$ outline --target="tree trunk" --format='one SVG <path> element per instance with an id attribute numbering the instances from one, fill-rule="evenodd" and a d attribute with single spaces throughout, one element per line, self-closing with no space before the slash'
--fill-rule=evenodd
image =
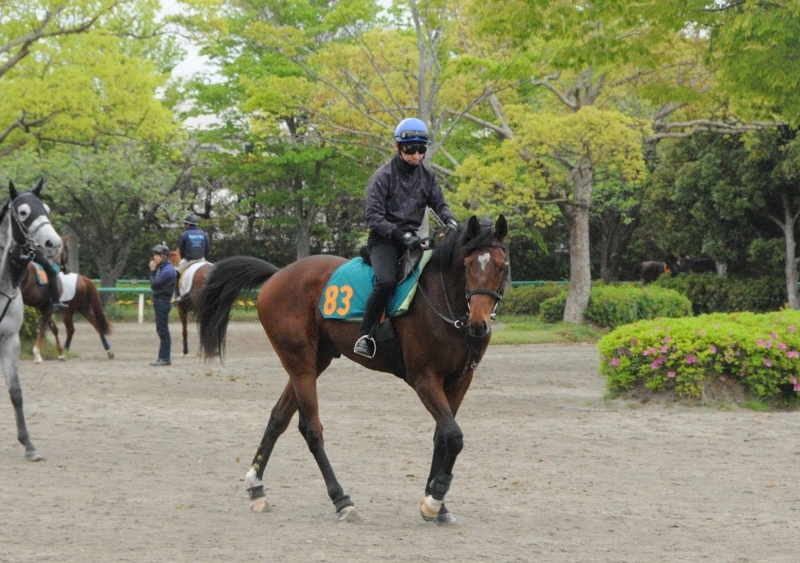
<path id="1" fill-rule="evenodd" d="M 570 280 L 563 321 L 567 323 L 578 324 L 584 322 L 584 314 L 589 302 L 591 287 L 589 213 L 592 191 L 593 167 L 588 155 L 580 159 L 579 165 L 570 171 L 569 179 L 572 184 L 574 196 L 574 203 L 565 203 L 559 204 L 562 214 L 566 217 L 569 229 L 570 251 Z"/>
<path id="2" fill-rule="evenodd" d="M 800 309 L 800 295 L 798 295 L 798 278 L 796 248 L 796 242 L 794 234 L 794 228 L 797 216 L 792 214 L 786 192 L 784 191 L 782 195 L 784 214 L 783 228 L 785 241 L 785 273 L 787 288 L 787 293 L 790 309 L 795 310 Z"/>
<path id="3" fill-rule="evenodd" d="M 639 223 L 639 210 L 638 206 L 632 210 L 633 220 L 625 225 L 622 220 L 622 214 L 616 209 L 605 209 L 600 215 L 600 274 L 605 284 L 620 280 L 620 265 L 622 257 Z"/>

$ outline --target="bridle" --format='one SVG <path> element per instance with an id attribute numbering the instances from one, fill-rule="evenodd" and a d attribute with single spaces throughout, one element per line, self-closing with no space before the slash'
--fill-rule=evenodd
<path id="1" fill-rule="evenodd" d="M 34 258 L 37 249 L 41 248 L 41 245 L 34 239 L 33 235 L 44 226 L 52 224 L 47 216 L 32 231 L 27 227 L 19 215 L 18 211 L 14 205 L 15 201 L 25 194 L 19 194 L 16 198 L 7 200 L 0 211 L 0 226 L 5 219 L 6 213 L 10 213 L 13 222 L 11 231 L 11 238 L 22 251 L 19 260 L 29 262 Z M 19 287 L 12 283 L 14 290 L 11 296 L 0 290 L 0 296 L 6 297 L 6 302 L 5 306 L 0 313 L 0 322 L 2 322 L 12 302 L 19 294 Z M 0 247 L 3 252 L 3 263 L 13 249 L 10 244 L 6 248 Z M 22 234 L 23 240 L 21 243 L 16 237 L 13 229 L 14 223 Z"/>
<path id="2" fill-rule="evenodd" d="M 497 290 L 489 288 L 478 288 L 471 291 L 466 287 L 464 291 L 467 304 L 467 312 L 457 319 L 449 299 L 444 278 L 444 272 L 440 270 L 440 282 L 449 317 L 438 310 L 425 293 L 416 270 L 414 276 L 419 290 L 431 310 L 447 323 L 455 327 L 464 337 L 470 352 L 471 368 L 475 369 L 479 364 L 481 352 L 488 335 L 478 336 L 470 334 L 468 322 L 470 311 L 470 303 L 472 296 L 482 294 L 492 296 L 495 300 L 495 304 L 491 314 L 491 320 L 496 319 L 496 310 L 503 297 L 509 274 L 509 263 L 506 259 L 503 268 L 503 277 Z M 477 249 L 473 252 L 486 248 L 501 248 L 507 258 L 508 253 L 504 244 L 493 243 L 490 245 Z"/>

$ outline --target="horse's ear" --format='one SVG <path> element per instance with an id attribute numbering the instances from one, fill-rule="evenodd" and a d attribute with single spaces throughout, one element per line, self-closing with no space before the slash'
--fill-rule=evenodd
<path id="1" fill-rule="evenodd" d="M 501 242 L 504 240 L 508 233 L 508 225 L 504 215 L 500 214 L 498 219 L 495 225 L 494 237 Z"/>
<path id="2" fill-rule="evenodd" d="M 11 199 L 12 200 L 16 199 L 18 193 L 14 184 L 13 181 L 9 180 L 9 191 Z"/>
<path id="3" fill-rule="evenodd" d="M 30 191 L 38 198 L 43 186 L 44 181 L 43 177 L 40 177 L 33 189 Z"/>
<path id="4" fill-rule="evenodd" d="M 468 222 L 467 229 L 468 238 L 473 239 L 480 233 L 481 227 L 480 223 L 477 217 L 474 215 L 470 217 Z"/>

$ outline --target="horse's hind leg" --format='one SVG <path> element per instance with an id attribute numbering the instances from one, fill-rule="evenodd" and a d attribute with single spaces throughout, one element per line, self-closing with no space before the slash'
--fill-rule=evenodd
<path id="1" fill-rule="evenodd" d="M 299 429 L 316 461 L 325 481 L 328 494 L 334 504 L 339 521 L 360 522 L 361 518 L 355 510 L 349 495 L 345 494 L 343 489 L 336 477 L 324 448 L 323 429 L 319 418 L 316 385 L 317 374 L 309 374 L 293 378 L 295 394 L 298 400 L 300 415 Z"/>
<path id="2" fill-rule="evenodd" d="M 188 356 L 188 332 L 187 328 L 188 320 L 188 308 L 185 302 L 179 302 L 178 305 L 179 318 L 180 318 L 182 325 L 183 351 L 183 357 Z"/>
<path id="3" fill-rule="evenodd" d="M 43 313 L 42 319 L 39 327 L 36 340 L 33 349 L 33 354 L 35 363 L 39 364 L 43 362 L 41 354 L 41 350 L 44 337 L 45 333 L 48 328 L 49 317 Z"/>
<path id="4" fill-rule="evenodd" d="M 20 344 L 18 334 L 5 338 L 0 345 L 0 360 L 13 406 L 15 411 L 18 439 L 25 448 L 25 458 L 30 461 L 38 461 L 43 459 L 32 443 L 26 426 L 23 409 L 23 401 L 21 388 L 18 375 Z"/>
<path id="5" fill-rule="evenodd" d="M 273 409 L 263 437 L 246 477 L 247 490 L 251 501 L 251 510 L 258 512 L 268 512 L 271 508 L 266 502 L 262 479 L 265 470 L 275 444 L 277 440 L 287 428 L 294 414 L 298 408 L 292 384 L 288 382 L 280 398 Z"/>

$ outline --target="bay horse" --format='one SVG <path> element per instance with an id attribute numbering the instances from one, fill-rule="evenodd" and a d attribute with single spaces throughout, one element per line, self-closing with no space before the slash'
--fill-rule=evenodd
<path id="1" fill-rule="evenodd" d="M 19 377 L 20 340 L 19 335 L 23 320 L 24 307 L 20 292 L 19 284 L 28 263 L 37 251 L 41 251 L 47 259 L 54 259 L 61 250 L 62 240 L 51 224 L 48 210 L 39 198 L 43 183 L 41 178 L 31 191 L 18 191 L 13 183 L 9 181 L 9 197 L 5 198 L 0 205 L 0 361 L 15 412 L 18 440 L 25 448 L 25 458 L 31 462 L 43 459 L 32 442 L 26 426 L 23 409 L 23 400 Z"/>
<path id="2" fill-rule="evenodd" d="M 211 263 L 205 263 L 197 268 L 194 272 L 189 293 L 183 295 L 176 305 L 182 325 L 183 353 L 183 357 L 188 356 L 188 333 L 187 328 L 189 313 L 194 310 L 197 299 L 204 285 L 209 272 L 213 266 Z M 169 256 L 170 263 L 175 267 L 181 259 L 178 249 L 170 251 Z"/>
<path id="3" fill-rule="evenodd" d="M 323 318 L 318 306 L 324 290 L 326 299 L 337 300 L 325 287 L 332 274 L 347 259 L 329 255 L 316 255 L 301 259 L 282 269 L 253 257 L 232 257 L 216 263 L 197 302 L 197 314 L 202 352 L 206 360 L 224 355 L 225 338 L 231 307 L 241 289 L 261 287 L 256 304 L 261 324 L 290 378 L 273 409 L 262 440 L 245 478 L 253 512 L 268 512 L 262 477 L 276 441 L 287 428 L 295 412 L 299 413 L 299 429 L 318 465 L 340 521 L 360 522 L 355 506 L 338 481 L 324 449 L 323 430 L 318 411 L 317 379 L 334 359 L 343 355 L 369 369 L 397 374 L 378 354 L 372 360 L 353 353 L 360 324 Z M 475 216 L 435 247 L 430 261 L 418 279 L 418 290 L 406 314 L 391 320 L 401 347 L 405 382 L 414 390 L 435 421 L 432 462 L 420 510 L 424 520 L 446 525 L 456 521 L 443 503 L 453 477 L 452 470 L 463 445 L 463 434 L 455 418 L 491 336 L 491 323 L 508 277 L 507 251 L 503 243 L 508 231 L 507 221 L 501 214 L 495 224 L 480 222 Z M 347 306 L 347 291 L 342 292 L 333 307 Z"/>
<path id="4" fill-rule="evenodd" d="M 47 288 L 37 283 L 37 268 L 32 262 L 28 264 L 20 285 L 24 303 L 37 309 L 42 317 L 33 350 L 35 363 L 42 363 L 41 348 L 44 337 L 48 327 L 54 336 L 58 353 L 58 359 L 62 361 L 66 360 L 65 350 L 69 351 L 74 332 L 74 315 L 77 311 L 88 321 L 97 332 L 109 359 L 113 359 L 115 355 L 106 338 L 113 328 L 105 316 L 99 292 L 89 277 L 68 273 L 68 252 L 66 242 L 70 239 L 68 234 L 62 239 L 64 244 L 58 262 L 64 274 L 73 276 L 75 284 L 74 296 L 63 304 L 67 306 L 62 311 L 62 318 L 66 328 L 66 338 L 63 349 L 59 337 L 59 330 L 54 318 L 54 312 L 47 293 Z"/>

